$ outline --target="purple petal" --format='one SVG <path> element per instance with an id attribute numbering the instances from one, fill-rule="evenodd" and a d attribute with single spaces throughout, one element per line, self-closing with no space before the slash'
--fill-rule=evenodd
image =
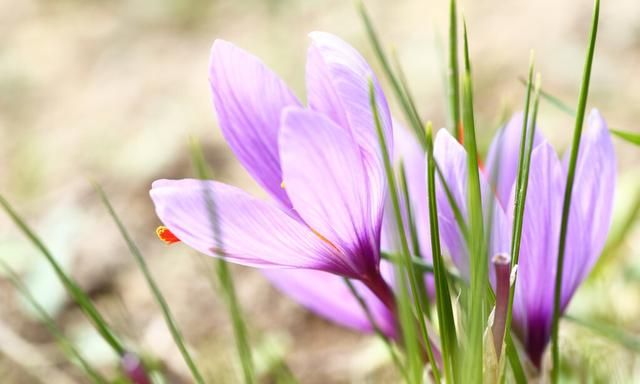
<path id="1" fill-rule="evenodd" d="M 605 121 L 597 110 L 592 110 L 589 116 L 586 128 L 582 135 L 580 149 L 576 165 L 570 219 L 567 238 L 567 252 L 564 269 L 562 298 L 564 307 L 583 279 L 585 279 L 600 255 L 604 246 L 611 223 L 613 200 L 616 178 L 616 160 L 613 146 L 608 128 Z"/>
<path id="2" fill-rule="evenodd" d="M 380 179 L 380 183 L 384 183 L 384 177 L 380 147 L 369 97 L 369 81 L 373 81 L 378 111 L 388 147 L 390 151 L 393 147 L 392 122 L 386 99 L 382 90 L 370 67 L 361 55 L 351 46 L 341 39 L 331 34 L 322 32 L 314 32 L 310 34 L 312 42 L 308 52 L 306 75 L 309 107 L 328 116 L 337 124 L 345 129 L 350 130 L 365 156 L 365 167 L 370 168 L 369 173 Z"/>
<path id="3" fill-rule="evenodd" d="M 342 271 L 342 261 L 336 256 L 333 248 L 298 221 L 290 216 L 275 205 L 252 197 L 241 190 L 218 182 L 189 179 L 182 180 L 159 180 L 154 182 L 150 192 L 158 217 L 179 239 L 194 249 L 211 256 L 218 256 L 220 250 L 227 260 L 241 264 L 260 267 L 281 266 L 320 269 L 335 272 Z M 216 213 L 218 234 L 214 236 L 211 213 Z M 212 210 L 211 200 L 215 205 L 215 211 Z"/>
<path id="4" fill-rule="evenodd" d="M 538 365 L 549 339 L 553 302 L 560 223 L 563 197 L 563 187 L 565 176 L 556 153 L 547 142 L 543 142 L 532 153 L 527 196 L 524 214 L 520 254 L 519 258 L 514 311 L 514 322 L 533 362 Z M 515 193 L 513 189 L 509 206 L 514 206 Z M 513 217 L 513 208 L 509 214 Z"/>
<path id="5" fill-rule="evenodd" d="M 286 193 L 280 186 L 282 180 L 278 146 L 278 134 L 282 109 L 288 106 L 300 106 L 299 102 L 281 79 L 264 65 L 258 58 L 223 40 L 216 40 L 212 48 L 210 62 L 210 83 L 213 94 L 213 99 L 221 129 L 225 138 L 238 159 L 259 184 L 275 198 L 287 207 L 291 206 Z"/>
<path id="6" fill-rule="evenodd" d="M 450 189 L 453 198 L 459 208 L 464 219 L 468 218 L 467 203 L 468 192 L 467 187 L 468 174 L 467 167 L 467 155 L 462 145 L 445 129 L 441 129 L 438 133 L 434 145 L 434 157 L 443 173 L 443 177 Z M 466 243 L 455 217 L 454 212 L 439 177 L 436 177 L 436 195 L 441 236 L 444 248 L 447 249 L 454 263 L 464 277 L 468 277 L 468 252 Z M 510 239 L 508 229 L 508 223 L 505 213 L 488 183 L 483 172 L 479 174 L 485 223 L 486 229 L 492 233 L 489 249 L 490 255 L 509 252 Z M 491 211 L 491 217 L 487 216 Z"/>
<path id="7" fill-rule="evenodd" d="M 454 200 L 462 210 L 462 214 L 466 219 L 467 174 L 466 153 L 464 149 L 444 128 L 437 133 L 434 145 L 434 157 L 442 172 L 443 177 L 450 189 Z M 436 196 L 437 202 L 440 234 L 444 247 L 448 252 L 463 276 L 468 277 L 469 269 L 466 243 L 455 219 L 455 215 L 440 179 L 436 176 Z"/>
<path id="8" fill-rule="evenodd" d="M 280 136 L 280 147 L 285 187 L 296 211 L 305 222 L 316 232 L 333 243 L 345 256 L 345 262 L 349 264 L 356 277 L 365 274 L 377 273 L 379 257 L 379 235 L 385 186 L 376 180 L 372 181 L 365 169 L 360 151 L 349 132 L 338 126 L 330 118 L 313 111 L 293 108 L 285 110 Z"/>
<path id="9" fill-rule="evenodd" d="M 507 204 L 509 200 L 512 187 L 515 183 L 518 171 L 519 154 L 522 134 L 523 117 L 523 113 L 520 112 L 515 114 L 503 128 L 496 135 L 490 147 L 486 162 L 489 178 L 493 185 L 495 181 L 495 191 L 504 209 L 508 209 Z M 534 132 L 534 149 L 541 143 L 542 138 L 537 129 Z"/>
<path id="10" fill-rule="evenodd" d="M 293 269 L 271 269 L 262 271 L 270 281 L 279 289 L 310 310 L 338 324 L 358 330 L 372 333 L 373 328 L 364 311 L 341 277 L 321 271 Z M 354 286 L 367 305 L 377 327 L 390 337 L 395 337 L 395 324 L 393 315 L 371 291 L 358 281 L 352 280 Z"/>

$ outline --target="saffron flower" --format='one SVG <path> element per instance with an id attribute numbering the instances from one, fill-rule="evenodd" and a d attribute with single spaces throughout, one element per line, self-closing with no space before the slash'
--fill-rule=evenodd
<path id="1" fill-rule="evenodd" d="M 227 142 L 240 162 L 269 195 L 269 200 L 258 199 L 235 187 L 217 182 L 188 179 L 155 181 L 150 192 L 158 216 L 166 228 L 160 229 L 159 236 L 171 242 L 179 240 L 202 253 L 240 264 L 264 268 L 267 276 L 276 286 L 311 309 L 342 324 L 364 330 L 373 328 L 342 278 L 355 279 L 354 284 L 371 311 L 378 326 L 386 333 L 393 334 L 395 325 L 393 319 L 394 297 L 380 270 L 380 233 L 387 186 L 369 98 L 369 81 L 374 82 L 377 104 L 387 143 L 392 146 L 392 124 L 386 99 L 368 64 L 354 48 L 335 36 L 320 32 L 310 33 L 311 41 L 306 68 L 307 98 L 308 106 L 304 107 L 279 77 L 271 71 L 256 57 L 225 41 L 217 40 L 212 47 L 209 78 L 220 128 Z"/>
<path id="2" fill-rule="evenodd" d="M 525 207 L 513 313 L 514 327 L 532 363 L 540 369 L 544 352 L 550 338 L 561 215 L 569 154 L 561 162 L 551 145 L 536 131 L 531 158 L 528 189 Z M 586 278 L 603 249 L 610 224 L 616 172 L 614 151 L 606 123 L 598 111 L 593 109 L 588 119 L 587 127 L 582 135 L 575 176 L 575 185 L 570 211 L 561 297 L 561 311 L 565 311 L 578 286 Z M 480 172 L 485 218 L 491 213 L 491 226 L 490 259 L 497 254 L 509 254 L 514 211 L 515 190 L 522 123 L 522 114 L 515 115 L 492 142 L 487 160 L 486 172 Z M 447 132 L 441 129 L 435 141 L 435 159 L 439 164 L 458 204 L 466 216 L 466 154 L 464 148 Z M 443 242 L 457 267 L 465 274 L 468 269 L 468 254 L 444 191 L 438 187 L 439 217 Z"/>

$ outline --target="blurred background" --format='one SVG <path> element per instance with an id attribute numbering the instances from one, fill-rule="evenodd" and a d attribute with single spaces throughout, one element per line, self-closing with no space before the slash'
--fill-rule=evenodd
<path id="1" fill-rule="evenodd" d="M 211 260 L 181 245 L 165 246 L 153 233 L 159 224 L 147 193 L 153 179 L 193 177 L 189 156 L 189 138 L 200 140 L 216 178 L 264 196 L 229 150 L 221 136 L 211 104 L 207 67 L 210 47 L 215 38 L 227 39 L 261 57 L 304 99 L 304 66 L 309 31 L 322 30 L 337 34 L 359 49 L 382 77 L 353 2 L 338 0 L 254 0 L 20 1 L 0 0 L 0 191 L 41 235 L 63 266 L 83 285 L 118 332 L 166 365 L 173 383 L 189 382 L 189 375 L 141 274 L 89 181 L 100 182 L 141 248 L 188 341 L 212 383 L 232 383 L 240 380 L 230 321 L 217 286 L 211 284 Z M 525 89 L 518 79 L 526 74 L 530 50 L 534 48 L 544 90 L 576 106 L 592 8 L 592 0 L 483 1 L 460 1 L 468 24 L 475 85 L 479 141 L 484 149 L 506 116 L 522 107 Z M 261 371 L 283 359 L 302 383 L 384 383 L 395 379 L 384 348 L 377 339 L 337 327 L 311 314 L 273 289 L 255 269 L 232 267 Z M 614 137 L 618 160 L 619 182 L 611 244 L 592 278 L 582 287 L 568 312 L 612 324 L 637 334 L 640 330 L 640 229 L 630 214 L 638 204 L 640 167 L 639 149 Z M 421 114 L 438 126 L 446 125 L 445 59 L 448 1 L 379 1 L 365 2 L 387 48 L 395 49 L 410 81 Z M 589 104 L 600 109 L 612 127 L 640 133 L 640 2 L 634 0 L 603 2 Z M 5 383 L 67 383 L 87 381 L 65 359 L 33 311 L 7 281 L 0 281 L 0 382 Z M 94 364 L 112 372 L 118 361 L 67 296 L 43 258 L 4 214 L 0 214 L 0 257 L 17 269 L 33 293 Z M 563 346 L 570 358 L 566 365 L 578 371 L 584 366 L 607 383 L 640 381 L 640 365 L 637 356 L 581 327 L 568 323 L 563 326 Z M 567 147 L 572 135 L 573 119 L 551 104 L 542 102 L 538 121 L 542 130 L 561 153 Z"/>

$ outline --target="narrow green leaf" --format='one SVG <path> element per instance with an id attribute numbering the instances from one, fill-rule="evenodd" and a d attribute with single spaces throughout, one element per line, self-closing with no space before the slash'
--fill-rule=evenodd
<path id="1" fill-rule="evenodd" d="M 640 146 L 640 134 L 638 133 L 619 130 L 610 128 L 609 131 L 618 137 L 626 141 L 635 145 Z"/>
<path id="2" fill-rule="evenodd" d="M 419 296 L 417 279 L 422 276 L 417 274 L 410 261 L 410 252 L 406 235 L 399 201 L 397 185 L 395 180 L 395 176 L 389 155 L 385 136 L 382 127 L 375 97 L 375 92 L 373 82 L 369 81 L 369 87 L 370 105 L 372 109 L 374 117 L 374 121 L 382 154 L 386 176 L 389 187 L 389 191 L 393 206 L 394 215 L 400 241 L 404 263 L 410 284 L 410 289 L 413 296 L 414 304 L 417 310 L 417 316 L 421 334 L 421 340 L 426 347 L 428 359 L 431 365 L 433 374 L 436 382 L 440 382 L 440 373 L 433 352 L 432 347 L 427 330 L 424 315 L 424 304 Z"/>
<path id="3" fill-rule="evenodd" d="M 421 125 L 418 127 L 414 127 L 414 134 L 418 137 L 418 141 L 426 152 L 433 150 L 433 146 L 429 147 L 426 142 L 426 137 L 422 128 L 424 127 L 418 114 L 414 102 L 401 66 L 399 62 L 396 58 L 396 67 L 398 71 L 401 84 L 401 88 L 403 93 L 403 97 L 406 98 L 406 102 L 409 106 L 410 112 L 414 115 L 414 119 L 412 119 Z M 447 181 L 444 177 L 438 163 L 434 160 L 437 174 L 454 214 L 458 226 L 465 239 L 468 237 L 468 230 L 460 209 L 455 199 L 454 199 Z"/>
<path id="4" fill-rule="evenodd" d="M 234 334 L 240 359 L 242 366 L 245 383 L 249 384 L 256 382 L 253 364 L 251 349 L 249 342 L 247 329 L 237 296 L 235 286 L 232 275 L 227 262 L 221 259 L 217 261 L 217 275 L 224 292 L 224 296 L 230 313 L 234 330 Z"/>
<path id="5" fill-rule="evenodd" d="M 519 258 L 523 223 L 528 187 L 530 164 L 540 97 L 540 80 L 539 75 L 536 81 L 533 111 L 531 120 L 529 123 L 529 110 L 531 102 L 532 84 L 534 68 L 534 59 L 532 54 L 529 67 L 528 84 L 525 99 L 525 104 L 518 165 L 518 171 L 516 181 L 516 193 L 514 213 L 514 220 L 510 252 L 511 258 L 511 271 L 515 270 L 518 264 Z M 513 280 L 510 285 L 503 340 L 506 340 L 507 334 L 511 332 L 511 327 L 513 307 L 517 274 L 515 274 Z M 511 362 L 518 357 L 517 353 L 513 356 L 509 356 Z M 500 375 L 504 375 L 503 371 Z"/>
<path id="6" fill-rule="evenodd" d="M 431 123 L 427 123 L 426 134 L 427 146 L 431 149 L 427 151 L 428 160 L 427 163 L 427 182 L 429 209 L 429 218 L 431 237 L 431 245 L 434 268 L 434 277 L 436 289 L 436 304 L 438 311 L 438 319 L 442 342 L 442 356 L 444 364 L 446 381 L 452 383 L 456 381 L 454 377 L 456 370 L 455 361 L 457 357 L 457 336 L 451 301 L 448 279 L 441 251 L 435 187 L 435 163 L 433 155 L 433 136 Z"/>
<path id="7" fill-rule="evenodd" d="M 412 255 L 410 261 L 413 266 L 419 274 L 433 274 L 435 271 L 433 264 L 429 263 L 423 258 Z M 458 274 L 446 269 L 445 268 L 445 272 L 449 280 L 456 283 L 458 285 L 468 285 L 467 281 Z M 393 254 L 385 252 L 381 252 L 381 257 L 384 259 L 396 264 L 402 265 L 403 261 L 400 255 Z"/>
<path id="8" fill-rule="evenodd" d="M 8 277 L 12 284 L 37 312 L 41 320 L 48 330 L 56 339 L 61 349 L 70 360 L 71 362 L 79 364 L 80 367 L 86 374 L 90 378 L 96 383 L 105 384 L 110 382 L 103 376 L 86 360 L 82 354 L 64 334 L 64 333 L 57 325 L 54 320 L 31 293 L 21 280 L 17 274 L 4 260 L 0 259 L 0 266 Z"/>
<path id="9" fill-rule="evenodd" d="M 624 347 L 633 352 L 640 354 L 640 335 L 634 334 L 614 326 L 592 320 L 580 319 L 571 315 L 567 314 L 563 316 L 563 318 L 588 329 L 598 335 Z"/>
<path id="10" fill-rule="evenodd" d="M 139 268 L 142 272 L 152 293 L 162 312 L 166 324 L 170 331 L 175 343 L 179 350 L 195 381 L 200 384 L 204 384 L 204 379 L 187 349 L 184 339 L 172 313 L 169 306 L 156 283 L 151 273 L 141 252 L 117 214 L 101 186 L 96 183 L 94 187 L 112 219 L 118 228 L 122 237 L 126 242 L 131 253 L 134 257 Z"/>
<path id="11" fill-rule="evenodd" d="M 449 108 L 451 115 L 452 126 L 451 128 L 455 137 L 460 141 L 460 135 L 462 131 L 461 126 L 462 122 L 461 118 L 460 107 L 461 103 L 460 98 L 460 81 L 458 57 L 458 42 L 457 9 L 456 0 L 450 0 L 449 19 L 449 66 L 448 70 L 449 88 Z"/>
<path id="12" fill-rule="evenodd" d="M 408 375 L 407 383 L 412 384 L 416 384 L 421 383 L 421 378 L 423 369 L 423 365 L 419 343 L 419 337 L 414 318 L 410 295 L 408 287 L 407 275 L 403 263 L 394 264 L 395 289 L 397 305 L 397 314 L 399 321 L 399 328 L 402 334 L 402 345 L 405 351 L 407 377 Z"/>
<path id="13" fill-rule="evenodd" d="M 402 76 L 396 76 L 393 71 L 375 31 L 375 30 L 363 4 L 359 2 L 359 11 L 367 32 L 367 34 L 372 45 L 377 58 L 381 65 L 386 77 L 391 84 L 392 88 L 404 114 L 419 142 L 425 151 L 427 150 L 425 138 L 423 130 L 424 126 L 418 114 L 407 83 L 400 65 L 396 57 L 396 65 Z M 456 222 L 465 238 L 467 237 L 468 231 L 459 206 L 453 197 L 451 190 L 447 182 L 444 178 L 441 169 L 436 161 L 436 171 L 439 179 L 445 191 L 448 200 L 454 212 Z"/>
<path id="14" fill-rule="evenodd" d="M 410 125 L 417 137 L 420 138 L 422 127 L 423 126 L 416 112 L 415 106 L 411 106 L 408 99 L 408 95 L 404 91 L 401 83 L 392 70 L 391 65 L 378 38 L 377 34 L 370 19 L 363 3 L 359 1 L 358 6 L 359 12 L 365 26 L 366 31 L 374 50 L 376 56 L 382 67 L 382 69 L 390 84 Z M 423 141 L 420 145 L 424 145 Z"/>
<path id="15" fill-rule="evenodd" d="M 248 335 L 247 328 L 237 295 L 232 275 L 227 263 L 221 256 L 216 262 L 216 271 L 232 321 L 236 346 L 242 367 L 245 383 L 250 384 L 256 382 L 254 365 Z M 193 140 L 191 143 L 191 156 L 197 177 L 201 179 L 206 179 L 211 178 L 212 173 L 206 162 L 201 148 L 197 141 Z M 222 249 L 223 241 L 218 223 L 216 209 L 215 197 L 208 194 L 205 197 L 207 202 L 211 224 L 212 236 L 217 244 L 217 248 Z"/>
<path id="16" fill-rule="evenodd" d="M 575 117 L 576 113 L 574 109 L 569 106 L 564 102 L 558 98 L 543 90 L 541 90 L 541 94 L 542 98 L 546 100 L 551 104 L 570 115 L 570 116 Z M 609 131 L 616 136 L 632 144 L 640 146 L 640 134 L 635 132 L 624 131 L 610 127 Z M 522 81 L 526 86 L 526 81 L 522 80 Z"/>
<path id="17" fill-rule="evenodd" d="M 567 175 L 567 180 L 565 189 L 561 222 L 556 273 L 554 299 L 554 306 L 551 337 L 552 339 L 552 383 L 557 383 L 559 379 L 560 369 L 559 343 L 558 339 L 559 327 L 559 321 L 561 314 L 561 296 L 564 266 L 564 260 L 568 225 L 575 171 L 581 138 L 588 94 L 598 26 L 599 12 L 600 4 L 599 0 L 595 0 L 591 31 L 589 41 L 589 46 L 585 63 L 577 111 L 573 138 Z"/>
<path id="18" fill-rule="evenodd" d="M 414 133 L 418 139 L 419 143 L 423 146 L 425 145 L 425 138 L 423 130 L 418 128 L 418 124 L 422 125 L 422 121 L 416 107 L 406 76 L 395 51 L 393 51 L 392 56 L 398 75 L 398 79 L 400 83 L 400 88 L 405 100 L 404 103 L 408 105 L 409 109 L 408 113 L 410 113 L 413 117 L 411 120 Z"/>
<path id="19" fill-rule="evenodd" d="M 468 318 L 468 344 L 465 353 L 463 372 L 465 376 L 463 382 L 474 382 L 483 375 L 483 335 L 487 322 L 487 299 L 486 294 L 488 287 L 488 261 L 485 242 L 483 212 L 479 176 L 478 156 L 476 142 L 471 71 L 466 23 L 464 23 L 464 55 L 465 71 L 463 75 L 463 95 L 462 104 L 464 139 L 464 144 L 467 154 L 468 188 L 468 199 L 470 230 L 469 242 L 470 260 L 470 296 Z"/>
<path id="20" fill-rule="evenodd" d="M 400 191 L 402 194 L 402 199 L 404 202 L 406 219 L 408 226 L 412 250 L 420 258 L 422 257 L 420 250 L 420 241 L 416 225 L 414 214 L 412 209 L 411 198 L 409 191 L 404 163 L 401 159 L 399 166 L 398 179 L 399 177 Z M 430 319 L 430 313 L 429 308 L 430 304 L 426 289 L 425 279 L 417 279 L 418 287 L 418 293 L 421 301 L 424 305 L 425 311 L 425 315 Z"/>
<path id="21" fill-rule="evenodd" d="M 557 97 L 552 95 L 541 88 L 540 92 L 541 98 L 545 100 L 555 107 L 573 117 L 576 113 L 574 109 L 568 105 L 563 101 Z M 528 87 L 528 82 L 524 79 L 520 79 L 520 82 L 526 87 Z"/>
<path id="22" fill-rule="evenodd" d="M 417 257 L 421 258 L 420 250 L 421 250 L 419 237 L 413 212 L 411 208 L 411 199 L 409 191 L 404 161 L 400 160 L 398 176 L 400 185 L 400 189 L 402 193 L 402 198 L 405 203 L 405 212 L 408 225 L 412 249 Z"/>
<path id="23" fill-rule="evenodd" d="M 506 353 L 507 357 L 511 366 L 515 381 L 518 384 L 526 384 L 528 381 L 520 360 L 517 349 L 515 347 L 512 337 L 511 332 L 506 334 L 505 340 L 506 346 L 505 345 Z M 501 383 L 504 383 L 506 379 L 506 375 L 503 375 Z"/>
<path id="24" fill-rule="evenodd" d="M 17 213 L 3 196 L 0 194 L 0 204 L 17 226 L 42 254 L 52 267 L 54 271 L 72 298 L 84 313 L 92 322 L 99 333 L 104 339 L 120 357 L 124 356 L 126 349 L 113 332 L 105 320 L 94 305 L 91 299 L 85 291 L 69 276 L 65 272 L 42 241 L 36 234 Z"/>

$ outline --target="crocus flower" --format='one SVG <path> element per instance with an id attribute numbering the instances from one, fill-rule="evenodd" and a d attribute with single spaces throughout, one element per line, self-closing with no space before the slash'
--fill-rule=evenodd
<path id="1" fill-rule="evenodd" d="M 530 166 L 528 190 L 525 208 L 513 314 L 514 327 L 532 363 L 539 368 L 549 339 L 552 319 L 560 224 L 568 160 L 567 152 L 563 163 L 548 142 L 536 131 Z M 579 285 L 587 276 L 602 251 L 610 224 L 615 178 L 615 156 L 606 123 L 595 109 L 590 115 L 581 139 L 570 211 L 562 285 L 561 308 L 563 313 Z M 514 117 L 497 136 L 491 146 L 487 161 L 486 173 L 480 173 L 485 216 L 489 213 L 489 207 L 493 207 L 492 213 L 490 255 L 509 254 L 514 210 L 515 189 L 522 122 L 522 114 Z M 466 216 L 466 203 L 467 179 L 465 150 L 448 132 L 440 130 L 435 141 L 435 157 L 439 164 L 458 204 Z M 457 267 L 463 272 L 468 270 L 468 255 L 443 189 L 438 187 L 437 194 L 443 242 Z"/>
<path id="2" fill-rule="evenodd" d="M 364 313 L 342 279 L 351 278 L 370 308 L 378 325 L 388 333 L 393 333 L 393 294 L 380 273 L 380 231 L 386 192 L 384 169 L 369 99 L 369 80 L 373 81 L 379 113 L 387 141 L 392 146 L 392 125 L 385 97 L 369 66 L 357 51 L 339 38 L 326 33 L 314 32 L 308 54 L 306 73 L 308 107 L 304 107 L 280 78 L 254 56 L 225 41 L 217 40 L 212 47 L 210 66 L 210 84 L 220 127 L 227 142 L 240 162 L 269 195 L 269 200 L 258 199 L 237 188 L 214 181 L 186 180 L 157 180 L 150 191 L 158 216 L 164 225 L 159 235 L 170 242 L 179 240 L 202 253 L 240 264 L 269 269 L 264 272 L 275 285 L 309 308 L 342 324 L 365 330 L 372 329 Z M 214 204 L 218 236 L 214 236 L 211 200 Z"/>

